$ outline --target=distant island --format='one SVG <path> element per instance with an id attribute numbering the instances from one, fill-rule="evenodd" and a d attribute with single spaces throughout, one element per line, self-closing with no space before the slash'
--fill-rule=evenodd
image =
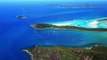
<path id="1" fill-rule="evenodd" d="M 51 28 L 51 29 L 55 29 L 68 30 L 74 30 L 87 31 L 107 31 L 107 28 L 87 28 L 83 27 L 71 26 L 67 25 L 63 26 L 64 25 L 60 26 L 52 24 L 47 24 L 41 23 L 39 24 L 35 24 L 31 25 L 34 29 L 41 30 Z"/>
<path id="2" fill-rule="evenodd" d="M 105 8 L 105 6 L 101 6 L 94 4 L 86 4 L 76 5 L 72 5 L 60 4 L 55 4 L 57 5 L 53 5 L 57 7 L 68 8 Z"/>
<path id="3" fill-rule="evenodd" d="M 16 18 L 21 19 L 23 19 L 27 17 L 25 16 L 16 16 Z"/>
<path id="4" fill-rule="evenodd" d="M 23 51 L 27 53 L 31 56 L 31 60 L 107 60 L 107 47 L 99 45 L 94 45 L 94 46 L 81 48 L 79 47 L 74 47 L 76 48 L 72 47 L 68 47 L 56 46 L 50 46 L 52 47 L 48 46 L 36 46 L 30 49 L 26 49 Z"/>

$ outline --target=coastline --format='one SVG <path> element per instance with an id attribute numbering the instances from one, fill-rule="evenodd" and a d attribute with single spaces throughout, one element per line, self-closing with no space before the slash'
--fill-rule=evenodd
<path id="1" fill-rule="evenodd" d="M 29 50 L 25 49 L 22 51 L 26 53 L 30 56 L 31 60 L 33 60 L 33 55 Z"/>
<path id="2" fill-rule="evenodd" d="M 39 23 L 40 24 L 35 24 L 31 25 L 31 27 L 37 30 L 52 29 L 56 29 L 63 30 L 72 30 L 85 31 L 102 31 L 100 32 L 105 31 L 106 33 L 107 29 L 107 28 L 87 28 L 74 26 L 64 25 L 66 26 L 61 25 L 63 26 L 58 26 L 53 24 L 49 24 Z"/>
<path id="3" fill-rule="evenodd" d="M 56 59 L 57 57 L 58 60 L 62 59 L 60 60 L 64 60 L 68 59 L 69 60 L 70 59 L 75 60 L 79 59 L 78 60 L 84 59 L 82 60 L 86 60 L 83 58 L 88 57 L 87 59 L 90 60 L 88 59 L 96 60 L 100 58 L 100 59 L 104 58 L 104 60 L 106 60 L 107 58 L 107 54 L 106 53 L 107 47 L 98 45 L 93 45 L 95 46 L 80 48 L 82 47 L 76 47 L 74 48 L 70 47 L 56 46 L 50 47 L 42 46 L 38 46 L 23 50 L 24 52 L 28 54 L 31 58 L 31 60 L 51 60 L 55 58 Z"/>

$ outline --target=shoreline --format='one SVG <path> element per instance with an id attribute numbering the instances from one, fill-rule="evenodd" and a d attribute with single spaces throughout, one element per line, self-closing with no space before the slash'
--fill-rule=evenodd
<path id="1" fill-rule="evenodd" d="M 31 25 L 31 27 L 37 30 L 52 29 L 56 29 L 63 30 L 72 30 L 85 31 L 101 31 L 102 33 L 102 31 L 106 32 L 107 30 L 107 28 L 87 28 L 74 26 L 64 25 L 66 26 L 61 25 L 63 26 L 58 26 L 53 24 L 49 24 L 39 23 L 40 24 L 35 24 Z"/>
<path id="2" fill-rule="evenodd" d="M 64 60 L 65 58 L 67 59 L 73 59 L 74 60 L 82 58 L 87 56 L 91 59 L 93 59 L 92 56 L 94 57 L 94 55 L 98 57 L 95 58 L 99 58 L 100 55 L 102 56 L 100 58 L 103 58 L 103 55 L 107 60 L 106 56 L 107 58 L 107 54 L 105 54 L 107 49 L 107 47 L 98 45 L 93 45 L 95 46 L 80 48 L 82 47 L 78 47 L 72 48 L 73 47 L 69 48 L 71 47 L 56 46 L 51 47 L 41 46 L 37 46 L 27 49 L 22 50 L 29 55 L 31 59 L 31 60 L 35 60 L 39 59 L 37 60 L 41 59 L 46 60 L 50 60 L 51 56 L 50 58 L 50 54 L 51 54 L 55 53 L 53 54 L 59 54 L 57 55 L 61 57 L 60 58 L 58 58 Z M 76 53 L 80 54 L 78 55 L 74 54 Z M 69 56 L 68 55 L 70 55 L 71 53 L 71 57 Z M 55 55 L 51 55 L 53 56 Z M 65 57 L 67 57 L 68 56 L 68 58 Z"/>
<path id="3" fill-rule="evenodd" d="M 33 60 L 33 54 L 28 51 L 30 50 L 24 49 L 23 52 L 26 53 L 30 56 L 31 60 Z"/>

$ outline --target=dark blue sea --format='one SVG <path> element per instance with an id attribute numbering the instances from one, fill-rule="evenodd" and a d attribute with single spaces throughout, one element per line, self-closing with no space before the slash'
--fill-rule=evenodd
<path id="1" fill-rule="evenodd" d="M 30 58 L 27 54 L 22 51 L 23 49 L 30 48 L 36 45 L 53 46 L 58 46 L 56 45 L 65 46 L 85 46 L 91 44 L 101 44 L 105 46 L 107 46 L 107 32 L 84 31 L 66 30 L 47 29 L 45 30 L 36 30 L 31 27 L 32 24 L 41 23 L 55 23 L 59 22 L 59 23 L 63 22 L 63 24 L 67 24 L 68 21 L 76 20 L 78 24 L 78 20 L 79 21 L 83 20 L 87 21 L 90 20 L 94 20 L 107 17 L 107 11 L 106 4 L 107 2 L 45 2 L 47 1 L 42 2 L 38 1 L 40 2 L 0 2 L 0 60 L 30 60 Z M 95 4 L 93 5 L 101 6 L 101 8 L 78 8 L 64 7 L 61 5 L 73 6 L 71 5 L 76 6 L 83 5 L 85 4 Z M 25 16 L 27 17 L 23 19 L 19 19 L 15 17 L 17 16 Z M 85 25 L 84 21 L 82 21 L 82 26 L 85 26 L 84 23 Z"/>

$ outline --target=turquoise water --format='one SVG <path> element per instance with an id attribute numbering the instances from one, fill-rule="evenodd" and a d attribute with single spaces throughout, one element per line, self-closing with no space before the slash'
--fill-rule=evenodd
<path id="1" fill-rule="evenodd" d="M 107 8 L 67 8 L 57 7 L 56 4 L 65 4 L 70 5 L 72 4 L 69 2 L 47 2 L 43 3 L 43 2 L 34 2 L 25 3 L 21 2 L 13 3 L 15 2 L 10 2 L 8 3 L 1 3 L 0 6 L 0 28 L 1 26 L 0 33 L 0 41 L 1 39 L 0 46 L 0 60 L 28 60 L 30 59 L 22 50 L 26 48 L 29 48 L 35 45 L 52 45 L 57 46 L 55 45 L 72 46 L 83 46 L 89 44 L 95 43 L 98 44 L 102 44 L 106 46 L 107 44 L 106 42 L 107 38 L 106 36 L 107 32 L 102 32 L 84 31 L 66 30 L 56 30 L 52 29 L 42 30 L 36 30 L 31 27 L 32 24 L 41 23 L 58 23 L 69 24 L 69 20 L 70 22 L 74 20 L 76 20 L 75 21 L 74 25 L 86 27 L 89 25 L 86 25 L 87 21 L 94 20 L 102 18 L 107 17 L 107 13 L 104 12 L 107 12 Z M 90 4 L 95 4 L 99 6 L 105 6 L 106 4 L 107 3 L 97 2 L 99 3 L 93 2 L 78 2 L 78 5 L 89 3 Z M 28 18 L 22 19 L 18 19 L 15 17 L 20 15 L 23 15 L 27 17 Z M 104 25 L 99 25 L 102 27 L 104 27 Z M 75 4 L 74 2 L 74 4 L 72 3 L 74 6 Z M 77 23 L 79 24 L 76 24 Z"/>

